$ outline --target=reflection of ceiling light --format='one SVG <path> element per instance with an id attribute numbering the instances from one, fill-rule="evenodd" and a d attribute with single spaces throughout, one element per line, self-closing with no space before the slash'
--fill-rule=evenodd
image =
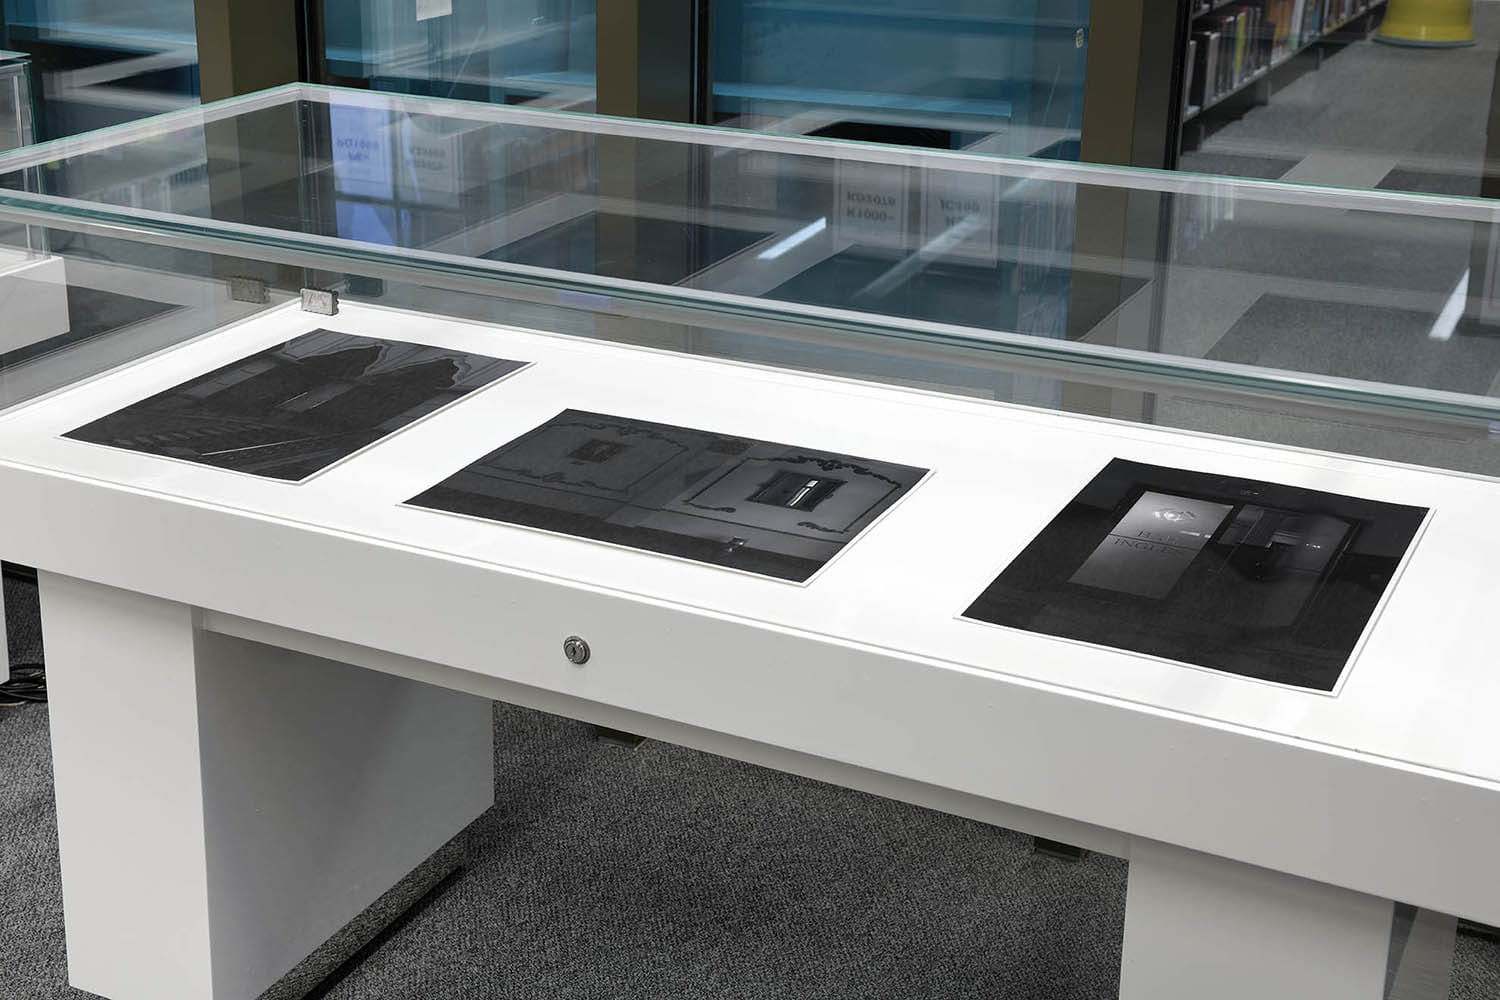
<path id="1" fill-rule="evenodd" d="M 1467 301 L 1471 277 L 1471 270 L 1466 270 L 1455 287 L 1444 307 L 1435 320 L 1429 332 L 1429 338 L 1438 341 L 1449 341 L 1463 316 Z"/>
<path id="2" fill-rule="evenodd" d="M 825 230 L 828 225 L 827 217 L 824 217 L 800 229 L 769 247 L 757 255 L 758 260 L 775 260 Z"/>

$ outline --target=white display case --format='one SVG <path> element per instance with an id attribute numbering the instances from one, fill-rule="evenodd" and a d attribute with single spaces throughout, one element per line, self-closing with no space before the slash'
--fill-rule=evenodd
<path id="1" fill-rule="evenodd" d="M 0 553 L 41 573 L 71 982 L 110 998 L 256 997 L 492 803 L 489 699 L 505 700 L 885 795 L 1130 859 L 1122 997 L 1377 997 L 1421 948 L 1392 932 L 1398 902 L 1421 908 L 1424 948 L 1451 949 L 1454 917 L 1500 923 L 1500 869 L 1487 847 L 1500 823 L 1500 761 L 1486 615 L 1499 548 L 1493 383 L 1500 369 L 1485 323 L 1490 204 L 905 150 L 292 87 L 0 158 L 0 223 L 28 233 L 28 259 L 62 261 L 70 325 L 0 357 Z M 1174 567 L 1142 583 L 1098 554 L 1122 538 Z M 1099 635 L 1057 624 L 1108 604 L 1129 625 Z M 1026 566 L 1045 584 L 994 591 Z M 1368 267 L 1335 267 L 1330 247 L 1360 254 Z M 164 177 L 158 166 L 197 150 L 202 157 Z M 1156 624 L 1188 639 L 1152 645 Z M 1132 470 L 1104 496 L 1101 473 Z"/>

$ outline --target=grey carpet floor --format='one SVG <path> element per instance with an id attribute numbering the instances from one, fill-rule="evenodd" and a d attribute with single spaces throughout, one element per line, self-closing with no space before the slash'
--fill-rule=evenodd
<path id="1" fill-rule="evenodd" d="M 497 806 L 466 832 L 461 844 L 465 868 L 457 881 L 328 993 L 330 1000 L 432 998 L 945 998 L 1111 998 L 1117 993 L 1126 865 L 1099 855 L 1074 864 L 1032 854 L 1028 839 L 1014 833 L 651 741 L 633 750 L 598 742 L 583 724 L 497 704 Z M 0 1000 L 82 1000 L 89 995 L 67 987 L 46 708 L 26 705 L 0 711 Z M 1500 996 L 1500 946 L 1464 937 L 1455 968 L 1454 1000 Z M 5 581 L 13 661 L 39 654 L 33 588 Z"/>
<path id="2" fill-rule="evenodd" d="M 1488 394 L 1500 368 L 1500 337 L 1485 335 L 1479 324 L 1461 323 L 1450 340 L 1438 341 L 1427 336 L 1435 318 L 1431 312 L 1327 302 L 1264 294 L 1207 354 L 1208 358 L 1266 367 L 1482 395 Z"/>

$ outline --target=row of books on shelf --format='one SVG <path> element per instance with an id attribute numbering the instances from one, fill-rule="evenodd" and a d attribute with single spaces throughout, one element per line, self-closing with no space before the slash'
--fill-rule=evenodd
<path id="1" fill-rule="evenodd" d="M 1218 10 L 1198 22 L 1188 44 L 1185 104 L 1202 106 L 1240 87 L 1244 82 L 1269 65 L 1271 58 L 1270 40 L 1275 26 L 1267 20 L 1265 8 L 1248 4 L 1238 4 Z"/>
<path id="2" fill-rule="evenodd" d="M 1283 27 L 1273 37 L 1273 53 L 1278 56 L 1291 52 L 1308 42 L 1332 30 L 1363 11 L 1370 5 L 1371 0 L 1266 0 L 1268 19 Z"/>
<path id="3" fill-rule="evenodd" d="M 1372 0 L 1260 0 L 1256 2 L 1200 7 L 1194 18 L 1194 29 L 1189 40 L 1184 78 L 1184 107 L 1203 106 L 1236 90 L 1262 70 L 1367 9 Z"/>
<path id="4" fill-rule="evenodd" d="M 1370 0 L 1327 0 L 1323 6 L 1323 20 L 1318 29 L 1319 33 L 1331 30 L 1361 13 L 1371 5 Z"/>

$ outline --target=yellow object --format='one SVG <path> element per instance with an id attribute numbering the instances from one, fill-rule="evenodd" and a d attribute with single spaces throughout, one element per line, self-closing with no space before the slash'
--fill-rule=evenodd
<path id="1" fill-rule="evenodd" d="M 1378 41 L 1394 44 L 1422 46 L 1459 46 L 1475 44 L 1475 36 L 1472 21 L 1472 0 L 1389 0 L 1387 13 L 1376 36 Z"/>

